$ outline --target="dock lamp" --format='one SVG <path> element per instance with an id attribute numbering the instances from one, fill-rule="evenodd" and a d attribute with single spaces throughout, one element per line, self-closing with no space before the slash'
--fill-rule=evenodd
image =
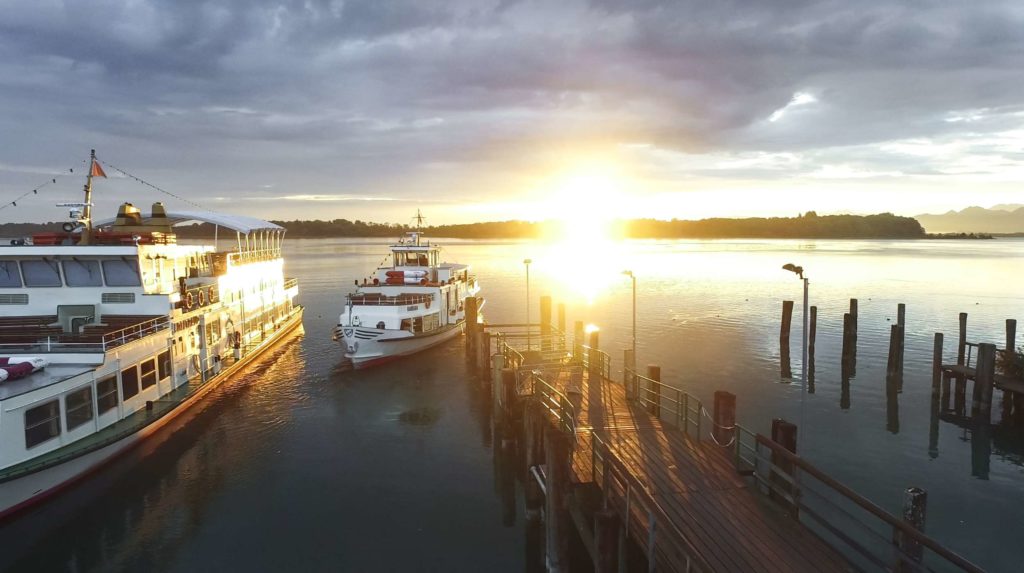
<path id="1" fill-rule="evenodd" d="M 634 362 L 633 367 L 635 372 L 637 361 L 637 317 L 636 294 L 636 277 L 631 270 L 625 270 L 621 273 L 626 276 L 630 277 L 632 284 L 632 353 Z"/>
<path id="2" fill-rule="evenodd" d="M 530 284 L 529 273 L 529 266 L 532 262 L 532 259 L 527 258 L 523 260 L 526 272 L 526 314 L 527 336 L 527 350 L 531 350 L 531 333 L 532 327 L 530 321 L 530 295 L 529 288 Z"/>
<path id="3" fill-rule="evenodd" d="M 798 435 L 803 433 L 804 411 L 804 405 L 807 381 L 808 336 L 808 303 L 809 279 L 804 276 L 804 270 L 802 266 L 798 266 L 791 263 L 784 264 L 782 269 L 792 272 L 803 282 L 803 296 L 802 319 L 803 323 L 802 332 L 802 347 L 801 382 L 800 423 L 798 430 Z"/>

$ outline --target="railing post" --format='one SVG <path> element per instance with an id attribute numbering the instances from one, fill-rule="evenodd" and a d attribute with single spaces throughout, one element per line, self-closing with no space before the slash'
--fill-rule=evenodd
<path id="1" fill-rule="evenodd" d="M 790 516 L 794 519 L 799 519 L 798 507 L 796 501 L 799 493 L 794 486 L 774 474 L 778 471 L 787 474 L 790 478 L 794 478 L 794 469 L 792 463 L 785 459 L 773 450 L 771 462 L 775 469 L 770 471 L 771 481 L 775 486 L 789 495 L 793 501 L 786 500 L 775 494 L 774 487 L 770 489 L 770 497 L 780 500 L 780 503 L 790 511 Z M 797 426 L 781 418 L 776 418 L 771 421 L 772 441 L 795 454 L 797 445 L 796 439 L 797 435 Z"/>
<path id="2" fill-rule="evenodd" d="M 661 389 L 660 385 L 661 379 L 661 368 L 657 365 L 648 365 L 647 370 L 647 377 L 652 381 L 649 383 L 652 392 L 651 403 L 651 413 L 656 417 L 660 419 L 661 415 Z"/>
<path id="3" fill-rule="evenodd" d="M 923 532 L 925 527 L 927 500 L 927 491 L 917 487 L 910 487 L 905 490 L 903 508 L 903 522 L 919 531 Z M 921 562 L 923 553 L 921 544 L 910 538 L 896 528 L 894 532 L 894 542 L 899 550 L 894 568 L 895 572 L 914 571 L 919 570 Z"/>

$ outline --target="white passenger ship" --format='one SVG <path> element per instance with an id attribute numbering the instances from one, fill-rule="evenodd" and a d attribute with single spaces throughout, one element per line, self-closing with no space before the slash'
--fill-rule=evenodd
<path id="1" fill-rule="evenodd" d="M 479 286 L 468 265 L 440 262 L 440 247 L 422 241 L 423 233 L 415 230 L 390 247 L 392 265 L 378 268 L 372 281 L 356 282 L 357 290 L 347 296 L 346 304 L 332 337 L 343 344 L 345 357 L 357 368 L 369 366 L 421 351 L 457 336 L 462 332 L 465 319 L 465 298 L 478 294 Z M 423 218 L 417 213 L 417 221 Z"/>
<path id="2" fill-rule="evenodd" d="M 250 217 L 197 212 L 168 212 L 157 202 L 148 217 L 126 202 L 115 220 L 94 223 L 91 219 L 92 178 L 104 175 L 94 155 L 82 204 L 75 204 L 74 221 L 65 225 L 66 233 L 46 233 L 0 248 L 0 373 L 0 468 L 0 519 L 53 494 L 149 436 L 301 324 L 302 308 L 296 305 L 297 281 L 284 278 L 281 251 L 284 228 Z M 184 221 L 202 221 L 235 231 L 234 249 L 218 252 L 215 245 L 178 245 L 170 227 Z"/>

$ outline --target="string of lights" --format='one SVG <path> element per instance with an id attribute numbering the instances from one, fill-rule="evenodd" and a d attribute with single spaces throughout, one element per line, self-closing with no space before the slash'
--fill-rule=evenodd
<path id="1" fill-rule="evenodd" d="M 205 211 L 213 211 L 193 201 L 172 193 L 137 176 L 127 172 L 120 168 L 101 159 L 97 158 L 97 162 L 118 172 L 126 177 L 130 178 L 157 191 L 162 193 Z"/>
<path id="2" fill-rule="evenodd" d="M 9 207 L 18 207 L 17 203 L 32 195 L 37 195 L 39 190 L 43 189 L 48 186 L 56 184 L 58 179 L 74 174 L 74 168 L 69 168 L 66 173 L 60 173 L 48 179 L 48 180 L 8 202 L 0 205 L 0 211 Z"/>

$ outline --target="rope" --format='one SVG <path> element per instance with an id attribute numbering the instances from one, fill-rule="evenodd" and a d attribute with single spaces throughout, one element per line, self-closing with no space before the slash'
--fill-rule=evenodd
<path id="1" fill-rule="evenodd" d="M 170 192 L 139 177 L 127 172 L 108 162 L 97 158 L 96 161 L 120 173 L 126 177 L 130 178 L 157 191 L 179 200 L 183 202 L 208 212 L 213 212 L 213 211 L 195 202 Z"/>
<path id="2" fill-rule="evenodd" d="M 734 424 L 730 426 L 723 426 L 716 423 L 710 414 L 708 414 L 707 410 L 701 404 L 701 413 L 711 421 L 712 425 L 720 429 L 725 430 L 734 430 L 737 426 Z"/>
<path id="3" fill-rule="evenodd" d="M 73 168 L 69 168 L 66 173 L 60 173 L 50 178 L 45 182 L 24 193 L 16 198 L 0 206 L 0 211 L 9 207 L 17 207 L 17 202 L 22 200 L 28 196 L 38 194 L 38 191 L 50 185 L 57 183 L 57 179 L 63 177 L 68 176 L 74 173 Z"/>

